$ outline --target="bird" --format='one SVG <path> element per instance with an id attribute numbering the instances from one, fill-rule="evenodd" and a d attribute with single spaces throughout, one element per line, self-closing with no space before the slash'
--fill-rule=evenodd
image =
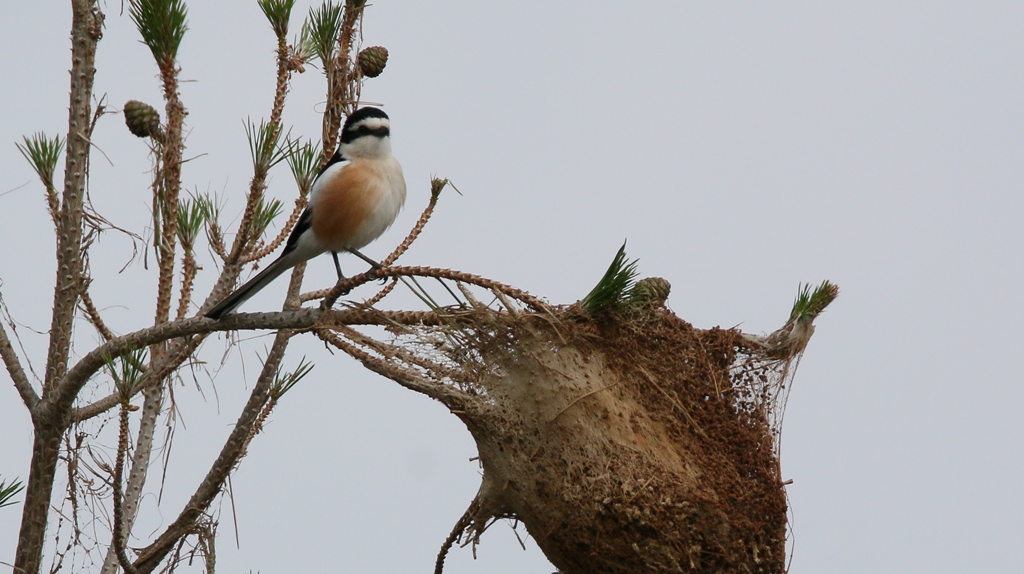
<path id="1" fill-rule="evenodd" d="M 301 214 L 280 256 L 259 273 L 204 314 L 207 318 L 218 319 L 233 311 L 287 270 L 328 251 L 332 253 L 339 280 L 344 278 L 337 255 L 340 251 L 352 253 L 375 267 L 380 265 L 358 251 L 382 235 L 394 222 L 406 200 L 406 184 L 401 166 L 391 152 L 390 119 L 383 110 L 373 107 L 361 107 L 349 115 L 341 131 L 339 146 L 328 163 L 320 170 L 311 188 L 309 204 Z"/>

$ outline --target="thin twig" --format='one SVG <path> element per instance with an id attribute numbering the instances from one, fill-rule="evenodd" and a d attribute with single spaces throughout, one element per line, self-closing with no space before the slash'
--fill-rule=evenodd
<path id="1" fill-rule="evenodd" d="M 182 282 L 180 291 L 178 307 L 176 315 L 176 320 L 180 320 L 186 317 L 190 303 L 195 278 L 198 270 L 198 266 L 194 257 L 194 252 L 190 249 L 186 249 L 182 263 Z"/>
<path id="2" fill-rule="evenodd" d="M 118 448 L 112 485 L 113 491 L 113 512 L 114 512 L 112 533 L 113 539 L 112 544 L 115 549 L 119 562 L 127 574 L 138 574 L 126 553 L 126 540 L 122 497 L 121 484 L 123 477 L 124 460 L 127 449 L 129 426 L 127 403 L 123 403 L 120 412 L 120 418 Z"/>
<path id="3" fill-rule="evenodd" d="M 166 383 L 166 377 L 176 370 L 183 362 L 189 358 L 205 338 L 207 334 L 201 334 L 188 338 L 187 344 L 179 344 L 181 339 L 171 340 L 168 346 L 168 352 L 161 358 L 145 366 L 142 379 L 144 383 L 139 385 L 132 393 L 131 398 L 141 393 L 148 396 L 147 393 L 153 386 Z M 121 394 L 116 391 L 87 405 L 74 408 L 71 415 L 74 422 L 81 422 L 99 415 L 116 406 L 120 401 Z"/>
<path id="4" fill-rule="evenodd" d="M 140 385 L 146 387 L 143 391 L 144 399 L 140 417 L 136 443 L 132 460 L 132 464 L 124 490 L 122 506 L 122 514 L 123 532 L 130 532 L 137 516 L 139 503 L 148 474 L 155 432 L 156 422 L 159 416 L 163 402 L 164 386 Z M 101 574 L 116 574 L 120 558 L 117 553 L 117 548 L 113 545 L 108 551 L 101 569 Z M 123 404 L 129 399 L 118 393 Z M 166 379 L 162 376 L 157 379 L 158 384 Z"/>
<path id="5" fill-rule="evenodd" d="M 88 291 L 88 285 L 83 285 L 80 295 L 80 302 L 84 309 L 88 320 L 96 329 L 99 334 L 107 341 L 111 340 L 116 337 L 106 325 L 95 306 Z"/>
<path id="6" fill-rule="evenodd" d="M 274 252 L 285 241 L 292 231 L 308 201 L 302 197 L 295 200 L 295 206 L 292 213 L 279 233 L 272 242 L 262 248 L 244 256 L 241 259 L 243 263 L 248 263 L 259 260 Z"/>
<path id="7" fill-rule="evenodd" d="M 448 180 L 440 180 L 434 179 L 432 182 L 432 191 L 430 201 L 411 231 L 398 247 L 387 257 L 380 264 L 385 267 L 392 265 L 400 256 L 404 254 L 418 237 L 429 220 L 436 206 L 441 191 L 448 182 Z M 439 186 L 437 182 L 442 182 Z"/>
<path id="8" fill-rule="evenodd" d="M 368 369 L 396 382 L 402 386 L 440 401 L 450 408 L 455 409 L 464 409 L 466 398 L 462 392 L 443 384 L 427 380 L 407 369 L 398 367 L 391 363 L 381 360 L 358 348 L 354 345 L 326 329 L 317 328 L 312 330 L 318 337 L 360 361 Z"/>
<path id="9" fill-rule="evenodd" d="M 461 516 L 444 542 L 438 554 L 435 565 L 434 574 L 443 574 L 444 563 L 448 552 L 455 543 L 460 540 L 464 532 L 473 523 L 473 516 L 477 511 L 479 507 L 478 499 L 474 498 L 464 514 Z"/>
<path id="10" fill-rule="evenodd" d="M 446 269 L 417 266 L 415 267 L 391 267 L 375 268 L 341 281 L 326 294 L 324 302 L 325 307 L 330 308 L 340 296 L 358 286 L 380 278 L 405 276 L 432 277 L 460 281 L 503 293 L 508 296 L 521 301 L 536 311 L 547 312 L 551 309 L 548 305 L 534 296 L 524 291 L 499 282 L 484 278 L 477 275 Z"/>
<path id="11" fill-rule="evenodd" d="M 395 345 L 387 344 L 365 335 L 350 327 L 340 326 L 335 329 L 353 342 L 368 348 L 379 354 L 390 362 L 396 359 L 405 363 L 415 365 L 429 372 L 438 378 L 445 377 L 462 382 L 471 382 L 475 380 L 463 372 L 443 365 L 432 360 L 418 356 Z"/>
<path id="12" fill-rule="evenodd" d="M 393 278 L 388 284 L 372 297 L 361 304 L 360 306 L 366 308 L 372 307 L 379 302 L 391 292 L 398 284 L 398 280 Z"/>

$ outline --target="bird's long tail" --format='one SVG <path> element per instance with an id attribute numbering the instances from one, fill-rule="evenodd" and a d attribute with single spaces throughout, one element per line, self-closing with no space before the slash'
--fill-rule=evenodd
<path id="1" fill-rule="evenodd" d="M 265 287 L 285 271 L 294 266 L 296 262 L 285 256 L 282 256 L 270 264 L 262 271 L 244 284 L 207 312 L 205 316 L 212 319 L 219 319 L 224 315 L 233 311 Z"/>

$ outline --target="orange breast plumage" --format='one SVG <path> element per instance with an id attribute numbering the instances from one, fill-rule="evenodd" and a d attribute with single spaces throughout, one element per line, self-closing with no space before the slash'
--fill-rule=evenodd
<path id="1" fill-rule="evenodd" d="M 393 222 L 405 200 L 405 186 L 400 167 L 392 157 L 389 161 L 355 159 L 342 167 L 324 173 L 312 197 L 312 214 L 311 227 L 316 238 L 326 249 L 339 252 L 350 248 L 360 249 L 379 237 Z M 398 177 L 398 182 L 393 181 L 395 173 Z"/>

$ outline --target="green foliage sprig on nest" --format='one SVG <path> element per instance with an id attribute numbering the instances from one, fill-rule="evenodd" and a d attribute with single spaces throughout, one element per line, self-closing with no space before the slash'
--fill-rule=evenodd
<path id="1" fill-rule="evenodd" d="M 592 315 L 621 308 L 627 299 L 627 295 L 633 288 L 638 274 L 636 268 L 638 260 L 627 261 L 625 250 L 626 242 L 619 249 L 607 271 L 590 293 L 581 300 L 580 304 L 586 311 Z"/>
<path id="2" fill-rule="evenodd" d="M 839 287 L 826 280 L 812 291 L 809 283 L 801 286 L 793 305 L 789 321 L 798 320 L 813 320 L 830 304 L 836 299 L 839 293 Z"/>

